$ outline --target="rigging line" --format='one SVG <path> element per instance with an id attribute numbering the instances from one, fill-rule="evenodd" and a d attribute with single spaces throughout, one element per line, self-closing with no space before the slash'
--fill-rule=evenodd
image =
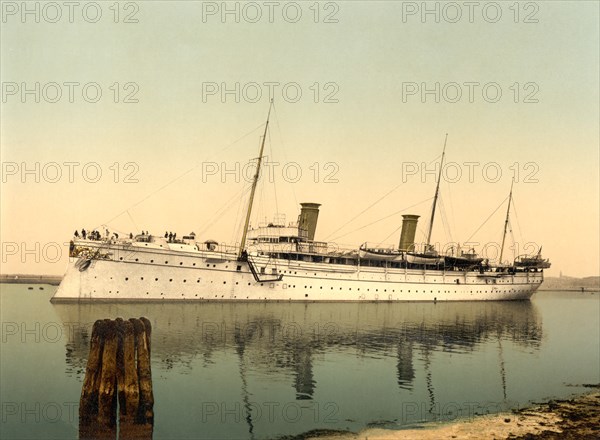
<path id="1" fill-rule="evenodd" d="M 277 192 L 276 177 L 274 172 L 273 175 L 269 175 L 269 177 L 273 179 L 273 185 L 275 202 L 276 212 L 278 216 L 279 212 Z M 272 161 L 274 157 L 273 150 L 273 148 L 271 134 L 270 130 L 268 130 L 269 147 L 271 155 Z"/>
<path id="2" fill-rule="evenodd" d="M 516 251 L 518 244 L 516 247 L 515 245 L 516 243 L 513 231 L 512 223 L 509 219 L 509 230 L 513 244 L 513 260 L 516 256 Z"/>
<path id="3" fill-rule="evenodd" d="M 244 188 L 240 191 L 239 191 L 232 197 L 214 214 L 209 219 L 204 227 L 200 229 L 198 235 L 199 237 L 203 234 L 214 225 L 217 221 L 221 219 L 223 215 L 233 207 L 235 202 L 239 200 L 239 198 L 243 197 L 245 193 L 249 191 L 249 188 Z"/>
<path id="4" fill-rule="evenodd" d="M 402 209 L 384 217 L 346 233 L 335 237 L 330 241 L 334 241 L 338 239 L 368 227 L 379 222 L 394 216 L 407 210 L 429 201 L 432 199 L 431 197 L 421 201 L 417 203 Z M 331 235 L 333 234 L 329 234 L 329 236 Z"/>
<path id="5" fill-rule="evenodd" d="M 245 196 L 250 190 L 250 186 L 248 186 L 243 192 L 237 199 L 237 207 L 234 224 L 232 226 L 232 234 L 230 240 L 231 243 L 235 243 L 235 246 L 238 247 L 240 242 L 236 241 L 241 237 L 244 224 L 244 215 L 241 213 L 246 203 Z M 233 200 L 229 209 L 235 205 Z"/>
<path id="6" fill-rule="evenodd" d="M 447 214 L 444 202 L 444 198 L 440 197 L 440 212 L 443 226 L 445 235 L 446 241 L 453 242 L 450 226 L 448 221 Z"/>
<path id="7" fill-rule="evenodd" d="M 211 223 L 221 218 L 221 217 L 226 210 L 230 209 L 230 205 L 244 195 L 244 193 L 248 191 L 249 187 L 243 187 L 240 189 L 213 213 L 206 221 L 207 223 Z"/>
<path id="8" fill-rule="evenodd" d="M 451 185 L 450 182 L 446 182 L 446 188 L 447 186 L 446 194 L 447 194 L 450 206 L 450 217 L 449 222 L 453 228 L 454 228 L 456 224 L 455 221 L 455 216 L 453 207 L 452 194 L 450 190 Z"/>
<path id="9" fill-rule="evenodd" d="M 440 215 L 442 222 L 442 224 L 446 242 L 452 241 L 451 236 L 447 215 L 445 208 L 445 206 L 441 198 L 440 199 Z"/>
<path id="10" fill-rule="evenodd" d="M 353 217 L 348 221 L 325 237 L 324 240 L 327 241 L 331 236 L 339 231 L 352 222 L 357 218 L 370 209 L 382 200 L 398 189 L 404 183 L 401 183 L 395 187 L 383 196 L 364 209 Z M 335 238 L 342 237 L 349 234 L 346 234 Z"/>
<path id="11" fill-rule="evenodd" d="M 498 206 L 486 219 L 477 229 L 464 243 L 466 243 L 470 242 L 471 239 L 490 219 L 502 206 L 507 199 L 508 197 L 502 200 L 502 201 Z"/>
<path id="12" fill-rule="evenodd" d="M 395 229 L 395 230 L 382 240 L 378 243 L 377 243 L 376 247 L 379 247 L 382 243 L 387 241 L 391 236 L 397 233 L 397 231 L 401 229 L 402 227 L 402 225 L 401 225 Z"/>
<path id="13" fill-rule="evenodd" d="M 442 212 L 442 216 L 443 220 L 445 223 L 445 228 L 447 232 L 447 236 L 448 236 L 450 242 L 454 242 L 453 236 L 452 233 L 452 228 L 449 219 L 447 210 L 445 206 L 445 204 L 442 204 L 443 209 Z"/>
<path id="14" fill-rule="evenodd" d="M 254 227 L 260 227 L 261 222 L 261 218 L 264 216 L 265 223 L 268 223 L 267 211 L 266 206 L 265 199 L 266 199 L 265 195 L 265 191 L 266 183 L 264 179 L 260 179 L 258 183 L 258 198 L 257 196 L 258 201 L 257 206 L 254 213 L 254 218 L 256 223 Z"/>
<path id="15" fill-rule="evenodd" d="M 231 242 L 235 244 L 236 248 L 238 246 L 237 239 L 239 237 L 241 237 L 242 228 L 243 228 L 244 217 L 242 213 L 242 210 L 244 206 L 245 199 L 244 195 L 245 191 L 240 195 L 237 200 L 237 208 L 235 217 L 235 221 L 233 225 L 233 234 Z M 250 187 L 246 188 L 249 192 Z"/>
<path id="16" fill-rule="evenodd" d="M 126 212 L 128 215 L 135 228 L 136 231 L 139 231 L 139 227 L 138 226 L 134 220 L 128 209 Z"/>
<path id="17" fill-rule="evenodd" d="M 171 185 L 199 167 L 209 159 L 213 156 L 209 156 L 206 160 L 197 164 L 180 175 L 162 186 L 135 203 L 131 205 L 125 210 L 121 212 L 109 220 L 104 223 L 108 224 L 125 213 L 128 210 L 134 208 L 144 202 L 151 197 L 165 189 L 167 187 Z M 220 150 L 218 151 L 222 152 L 225 151 L 251 134 L 264 125 L 265 124 L 261 124 Z"/>
<path id="18" fill-rule="evenodd" d="M 338 228 L 326 236 L 324 239 L 326 241 L 334 234 L 336 233 L 352 222 L 381 201 L 395 191 L 405 183 L 401 182 L 400 184 L 393 188 L 387 193 L 385 194 L 366 208 L 364 209 Z M 428 163 L 428 165 L 436 161 L 441 155 Z M 343 237 L 348 234 L 346 234 L 335 238 Z"/>
<path id="19" fill-rule="evenodd" d="M 513 210 L 517 224 L 518 229 L 519 237 L 522 243 L 524 244 L 523 236 L 522 231 L 520 224 L 519 219 L 516 208 L 516 203 L 513 196 L 512 202 Z"/>

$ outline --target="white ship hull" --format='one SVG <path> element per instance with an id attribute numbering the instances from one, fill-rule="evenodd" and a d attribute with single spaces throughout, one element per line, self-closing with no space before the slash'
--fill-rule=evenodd
<path id="1" fill-rule="evenodd" d="M 543 271 L 530 271 L 513 273 L 486 271 L 482 273 L 476 271 L 391 268 L 322 263 L 270 258 L 266 256 L 253 256 L 252 260 L 261 280 L 257 281 L 247 262 L 236 261 L 236 255 L 211 251 L 159 249 L 129 244 L 107 244 L 103 242 L 85 241 L 87 248 L 102 250 L 103 258 L 93 258 L 86 269 L 80 270 L 81 259 L 71 258 L 65 275 L 52 301 L 95 301 L 99 300 L 120 301 L 271 301 L 435 301 L 528 300 L 543 281 Z M 283 277 L 278 281 L 265 281 L 279 276 Z"/>

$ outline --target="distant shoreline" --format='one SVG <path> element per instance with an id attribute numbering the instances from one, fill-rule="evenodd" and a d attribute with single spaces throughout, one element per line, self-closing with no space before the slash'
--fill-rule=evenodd
<path id="1" fill-rule="evenodd" d="M 43 275 L 21 274 L 2 274 L 0 277 L 0 283 L 21 284 L 40 284 L 59 285 L 63 277 L 64 276 L 50 275 Z"/>

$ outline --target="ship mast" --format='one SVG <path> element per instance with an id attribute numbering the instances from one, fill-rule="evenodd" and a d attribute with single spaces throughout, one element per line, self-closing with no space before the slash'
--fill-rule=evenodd
<path id="1" fill-rule="evenodd" d="M 240 247 L 238 253 L 238 259 L 242 259 L 242 256 L 245 249 L 246 240 L 253 204 L 253 202 L 257 185 L 260 174 L 264 148 L 269 122 L 270 114 L 273 104 L 273 100 L 271 100 L 270 104 L 266 123 L 261 143 L 260 151 L 259 153 L 256 171 L 254 175 L 251 190 L 248 206 Z"/>
<path id="2" fill-rule="evenodd" d="M 509 195 L 506 218 L 505 220 L 503 236 L 500 253 L 499 258 L 499 262 L 500 266 L 502 264 L 502 260 L 505 243 L 505 240 L 508 227 L 509 219 L 510 207 L 512 199 L 512 193 L 514 181 L 514 179 L 511 183 L 511 189 Z"/>
<path id="3" fill-rule="evenodd" d="M 436 188 L 432 209 L 432 211 L 427 239 L 427 244 L 425 252 L 428 252 L 430 245 L 431 238 L 433 225 L 437 201 L 438 197 L 443 165 L 448 134 L 446 133 L 443 150 L 440 163 L 440 168 Z"/>

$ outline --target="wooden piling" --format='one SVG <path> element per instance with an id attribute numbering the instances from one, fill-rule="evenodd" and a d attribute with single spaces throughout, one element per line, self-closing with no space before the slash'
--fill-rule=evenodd
<path id="1" fill-rule="evenodd" d="M 99 390 L 98 421 L 101 425 L 108 427 L 116 426 L 117 390 L 116 391 L 117 379 L 116 375 L 117 371 L 117 357 L 118 339 L 117 335 L 116 324 L 111 322 L 107 327 L 102 358 L 102 367 Z"/>
<path id="2" fill-rule="evenodd" d="M 93 325 L 88 361 L 80 401 L 80 439 L 115 439 L 117 428 L 117 400 L 119 408 L 118 426 L 120 439 L 151 440 L 153 428 L 153 409 L 154 399 L 152 389 L 150 354 L 151 326 L 150 321 L 145 318 L 125 320 L 119 318 L 114 321 L 108 320 L 98 321 Z"/>
<path id="3" fill-rule="evenodd" d="M 104 321 L 97 319 L 92 328 L 92 333 L 90 343 L 90 348 L 84 381 L 82 387 L 79 412 L 80 418 L 80 423 L 89 424 L 89 420 L 97 416 L 98 412 L 98 389 L 96 385 L 101 372 L 103 347 L 104 345 Z"/>
<path id="4" fill-rule="evenodd" d="M 133 318 L 129 320 L 133 323 L 137 351 L 138 355 L 137 370 L 139 380 L 140 400 L 138 419 L 138 423 L 153 423 L 153 407 L 154 401 L 152 387 L 151 371 L 149 349 L 148 339 L 146 331 L 146 326 L 143 321 Z M 152 328 L 151 327 L 148 321 L 148 328 Z"/>
<path id="5" fill-rule="evenodd" d="M 122 341 L 123 361 L 121 365 L 122 377 L 119 383 L 120 421 L 122 421 L 126 418 L 135 421 L 140 403 L 140 395 L 139 384 L 136 365 L 136 358 L 134 332 L 134 325 L 129 321 L 122 321 Z"/>
<path id="6" fill-rule="evenodd" d="M 145 317 L 140 317 L 140 320 L 144 325 L 146 339 L 149 358 L 151 358 L 151 339 L 152 327 L 150 321 Z"/>

